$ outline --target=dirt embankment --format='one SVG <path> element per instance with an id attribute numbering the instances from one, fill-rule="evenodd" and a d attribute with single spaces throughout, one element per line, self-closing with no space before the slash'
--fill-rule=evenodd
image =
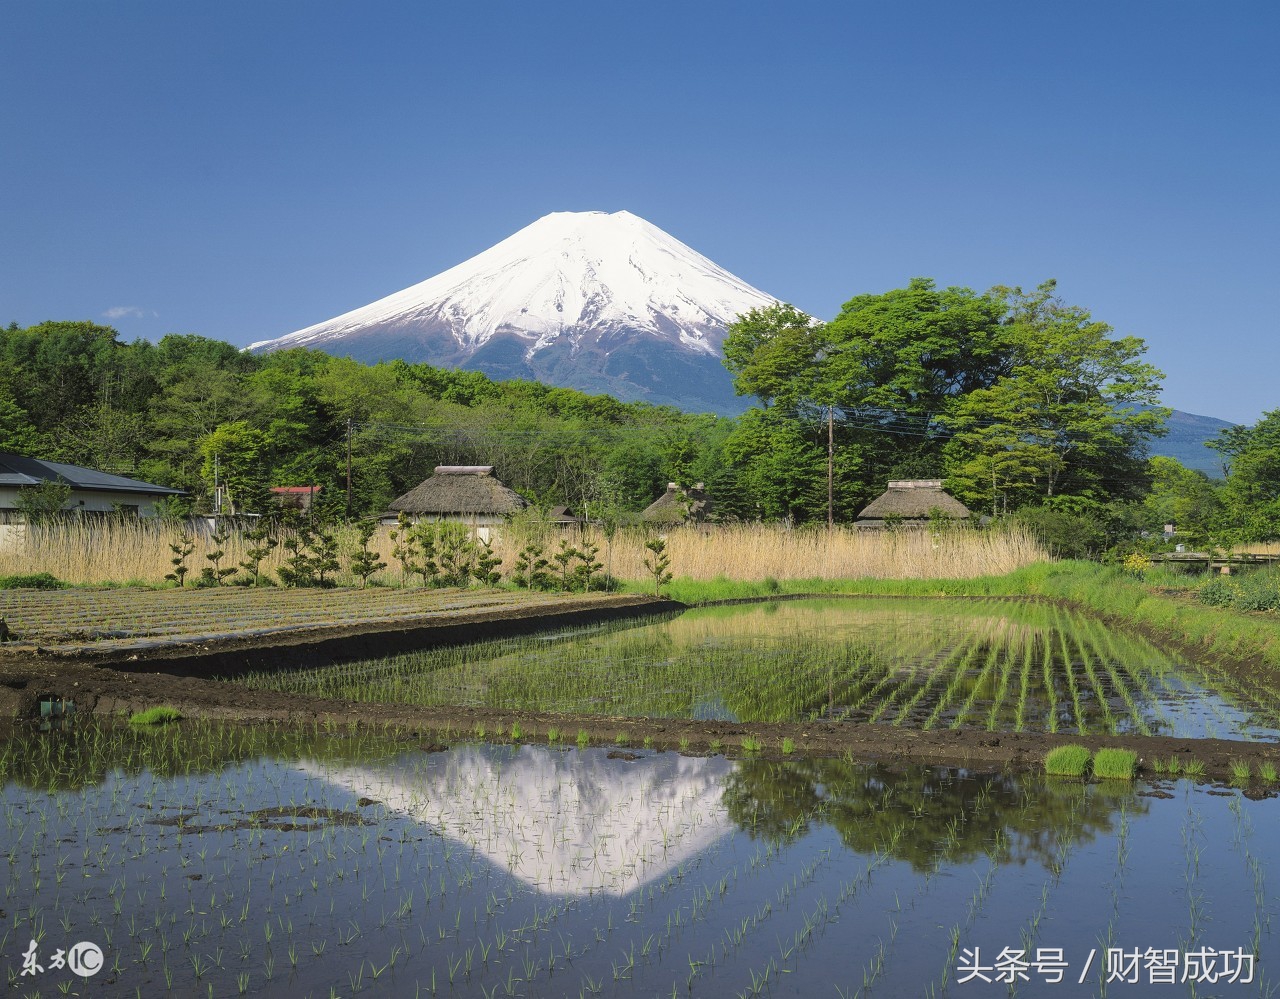
<path id="1" fill-rule="evenodd" d="M 980 769 L 1038 769 L 1048 749 L 1064 743 L 1130 748 L 1139 755 L 1141 772 L 1151 776 L 1155 759 L 1199 760 L 1209 778 L 1230 779 L 1232 762 L 1246 760 L 1255 774 L 1263 760 L 1280 766 L 1280 747 L 1261 743 L 1132 735 L 1080 737 L 1062 734 L 1003 733 L 972 729 L 925 731 L 856 722 L 788 724 L 742 723 L 565 715 L 478 708 L 429 708 L 392 704 L 357 703 L 248 689 L 209 678 L 254 670 L 312 666 L 615 619 L 677 611 L 682 605 L 631 595 L 503 602 L 501 606 L 457 606 L 414 619 L 260 631 L 254 635 L 211 637 L 174 636 L 140 642 L 108 640 L 89 650 L 81 644 L 5 647 L 0 653 L 0 717 L 21 724 L 38 716 L 42 699 L 74 700 L 77 714 L 123 714 L 160 704 L 174 705 L 186 716 L 241 722 L 316 723 L 396 727 L 412 738 L 436 741 L 471 736 L 482 728 L 488 736 L 509 737 L 515 727 L 525 739 L 545 741 L 553 729 L 567 742 L 584 732 L 594 745 L 618 742 L 698 753 L 742 754 L 748 751 L 770 758 L 810 756 L 957 765 Z"/>

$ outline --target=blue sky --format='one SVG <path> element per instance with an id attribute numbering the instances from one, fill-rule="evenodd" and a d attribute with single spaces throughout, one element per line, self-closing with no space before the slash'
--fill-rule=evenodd
<path id="1" fill-rule="evenodd" d="M 856 293 L 888 291 L 919 275 L 979 289 L 1057 279 L 1063 297 L 1149 345 L 1147 358 L 1167 372 L 1165 401 L 1179 409 L 1249 423 L 1280 404 L 1280 339 L 1274 299 L 1280 251 L 1280 6 L 1272 2 L 927 3 L 395 3 L 4 0 L 0 19 L 0 323 L 83 318 L 115 325 L 125 339 L 194 332 L 239 344 L 283 334 L 370 302 L 456 264 L 550 211 L 630 209 L 765 291 L 825 319 Z"/>

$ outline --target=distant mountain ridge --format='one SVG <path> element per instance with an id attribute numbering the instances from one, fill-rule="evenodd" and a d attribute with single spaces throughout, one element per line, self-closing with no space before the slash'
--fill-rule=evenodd
<path id="1" fill-rule="evenodd" d="M 397 358 L 441 367 L 478 370 L 496 379 L 527 379 L 595 394 L 733 416 L 749 408 L 753 400 L 734 395 L 731 377 L 722 362 L 726 326 L 742 313 L 777 301 L 631 212 L 614 212 L 561 212 L 547 215 L 474 257 L 431 278 L 365 306 L 281 337 L 250 344 L 252 352 L 307 347 L 369 363 Z M 1152 454 L 1169 456 L 1216 477 L 1221 475 L 1219 456 L 1203 445 L 1232 423 L 1175 410 L 1168 421 L 1169 435 L 1152 443 Z"/>
<path id="2" fill-rule="evenodd" d="M 615 212 L 553 213 L 542 218 L 480 254 L 425 281 L 356 310 L 273 340 L 251 343 L 249 350 L 265 351 L 305 346 L 367 362 L 398 358 L 445 367 L 479 370 L 495 378 L 525 378 L 617 397 L 729 414 L 746 408 L 735 396 L 721 359 L 726 325 L 742 312 L 772 304 L 776 299 L 746 283 L 652 224 L 627 211 Z"/>
<path id="3" fill-rule="evenodd" d="M 1187 467 L 1201 471 L 1215 478 L 1223 477 L 1221 454 L 1205 446 L 1205 442 L 1215 437 L 1224 430 L 1237 424 L 1215 418 L 1174 410 L 1166 422 L 1169 432 L 1165 437 L 1153 440 L 1150 451 L 1152 455 L 1173 457 Z"/>

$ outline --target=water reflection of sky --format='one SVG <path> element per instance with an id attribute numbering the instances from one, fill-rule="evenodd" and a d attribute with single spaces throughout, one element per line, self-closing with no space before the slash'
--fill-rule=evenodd
<path id="1" fill-rule="evenodd" d="M 431 826 L 459 844 L 474 849 L 493 863 L 541 892 L 576 895 L 597 892 L 624 895 L 664 877 L 726 835 L 733 826 L 720 799 L 722 782 L 734 766 L 724 759 L 644 753 L 632 761 L 602 749 L 554 751 L 542 748 L 474 745 L 416 760 L 404 759 L 382 766 L 336 766 L 304 761 L 303 770 L 362 797 L 375 799 L 395 812 Z"/>
<path id="2" fill-rule="evenodd" d="M 979 951 L 988 965 L 1003 948 L 1061 948 L 1072 969 L 1068 985 L 1022 982 L 1018 996 L 1190 994 L 1190 990 L 1102 983 L 1096 971 L 1075 985 L 1091 949 L 1250 948 L 1259 958 L 1253 985 L 1199 987 L 1198 995 L 1269 995 L 1280 959 L 1273 827 L 1279 802 L 1188 782 L 1092 784 L 919 766 L 901 769 L 836 760 L 728 761 L 641 752 L 634 760 L 610 759 L 605 749 L 463 745 L 429 754 L 377 739 L 336 752 L 331 736 L 230 753 L 225 732 L 165 735 L 166 777 L 135 766 L 139 736 L 127 732 L 119 759 L 112 759 L 112 735 L 61 742 L 62 756 L 43 743 L 10 764 L 0 796 L 0 830 L 12 855 L 0 911 L 0 967 L 16 976 L 28 941 L 39 936 L 43 955 L 82 939 L 97 942 L 120 971 L 89 983 L 50 975 L 24 991 L 118 997 L 142 995 L 281 995 L 370 994 L 528 995 L 707 996 L 745 994 L 767 974 L 770 996 L 853 995 L 869 981 L 878 995 L 1006 995 L 1003 984 L 957 986 L 954 947 Z M 94 757 L 72 789 L 53 792 L 42 759 L 66 774 L 81 751 Z"/>

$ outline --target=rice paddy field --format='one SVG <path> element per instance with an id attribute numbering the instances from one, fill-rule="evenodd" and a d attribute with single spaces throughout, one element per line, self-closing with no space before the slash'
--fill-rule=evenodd
<path id="1" fill-rule="evenodd" d="M 549 729 L 534 744 L 517 730 L 438 730 L 185 721 L 146 726 L 95 715 L 54 715 L 0 737 L 0 975 L 11 996 L 735 997 L 1279 995 L 1276 768 L 1210 781 L 1186 759 L 1150 760 L 1139 780 L 1084 748 L 1069 777 L 807 757 L 782 743 L 782 758 L 764 759 L 744 736 L 739 759 L 650 749 L 639 737 L 601 745 L 585 731 Z M 1030 599 L 857 597 L 741 604 L 321 668 L 264 672 L 228 680 L 264 692 L 299 692 L 358 702 L 477 707 L 624 718 L 879 725 L 886 731 L 950 730 L 1280 741 L 1280 698 L 1258 675 L 1194 661 L 1057 604 Z"/>
<path id="2" fill-rule="evenodd" d="M 1000 598 L 963 599 L 857 598 L 785 601 L 693 610 L 672 618 L 608 625 L 566 634 L 502 640 L 399 657 L 308 670 L 254 674 L 237 681 L 257 689 L 307 693 L 354 701 L 476 706 L 569 713 L 760 722 L 857 721 L 915 729 L 953 728 L 1086 734 L 1133 734 L 1275 742 L 1280 740 L 1280 691 L 1261 682 L 1171 654 L 1133 634 L 1109 628 L 1095 617 L 1048 603 Z"/>
<path id="3" fill-rule="evenodd" d="M 920 767 L 893 769 L 846 760 L 739 761 L 632 750 L 456 742 L 445 751 L 426 751 L 387 733 L 230 727 L 188 722 L 154 732 L 84 720 L 77 726 L 0 745 L 0 823 L 6 876 L 0 904 L 0 962 L 9 994 L 25 996 L 652 996 L 1275 995 L 1280 948 L 1276 935 L 1275 801 L 1185 780 L 1084 782 Z"/>

